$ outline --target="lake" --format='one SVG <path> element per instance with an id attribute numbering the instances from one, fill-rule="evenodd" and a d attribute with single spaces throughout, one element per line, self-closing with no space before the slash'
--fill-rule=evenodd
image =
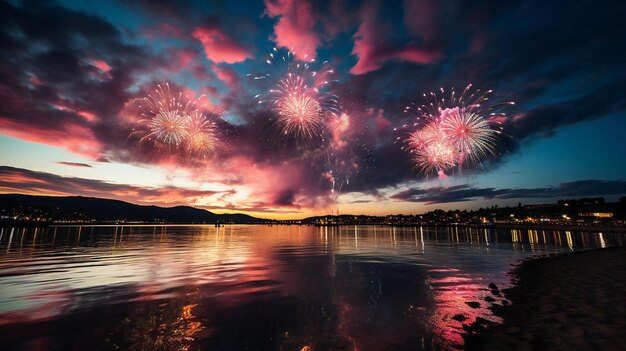
<path id="1" fill-rule="evenodd" d="M 497 322 L 484 298 L 490 295 L 500 304 L 502 298 L 492 294 L 487 285 L 494 282 L 500 289 L 511 285 L 508 273 L 514 264 L 530 256 L 623 245 L 626 237 L 622 234 L 559 231 L 503 230 L 444 227 L 341 226 L 337 227 L 241 225 L 229 225 L 218 228 L 211 226 L 65 226 L 42 228 L 0 228 L 0 344 L 3 350 L 361 350 L 411 350 L 454 349 L 462 347 L 463 323 L 469 324 L 478 316 Z M 465 302 L 480 302 L 480 307 L 472 308 Z"/>

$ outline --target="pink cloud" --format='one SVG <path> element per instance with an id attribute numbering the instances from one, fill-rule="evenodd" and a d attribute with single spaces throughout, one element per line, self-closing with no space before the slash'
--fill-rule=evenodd
<path id="1" fill-rule="evenodd" d="M 78 115 L 79 116 L 88 122 L 95 122 L 99 121 L 99 119 L 94 113 L 87 111 L 82 110 L 82 111 L 75 110 L 75 109 L 69 106 L 67 106 L 65 101 L 61 100 L 57 104 L 51 105 L 55 108 L 61 111 L 67 112 Z"/>
<path id="2" fill-rule="evenodd" d="M 193 178 L 200 182 L 232 186 L 236 186 L 237 192 L 229 193 L 220 198 L 220 208 L 237 209 L 245 211 L 251 211 L 281 213 L 295 213 L 305 209 L 324 208 L 329 202 L 328 193 L 322 194 L 310 189 L 309 168 L 303 166 L 300 162 L 293 161 L 276 164 L 256 161 L 249 156 L 238 154 L 230 157 L 211 169 L 203 168 L 197 168 L 192 171 Z M 316 180 L 316 184 L 320 181 Z"/>
<path id="3" fill-rule="evenodd" d="M 207 25 L 196 27 L 192 33 L 193 37 L 201 42 L 205 51 L 207 59 L 217 63 L 233 63 L 240 62 L 253 57 L 252 52 L 241 44 L 236 41 L 221 29 L 214 25 Z"/>
<path id="4" fill-rule="evenodd" d="M 36 75 L 32 74 L 31 74 L 28 79 L 30 83 L 31 83 L 35 86 L 40 86 L 42 85 L 42 81 Z"/>
<path id="5" fill-rule="evenodd" d="M 107 73 L 112 69 L 110 65 L 102 59 L 96 59 L 92 61 L 92 65 L 99 69 L 100 70 L 105 73 Z"/>
<path id="6" fill-rule="evenodd" d="M 79 116 L 83 117 L 86 121 L 91 122 L 97 122 L 99 119 L 95 114 L 87 111 L 79 111 L 78 114 Z"/>
<path id="7" fill-rule="evenodd" d="M 320 40 L 314 28 L 316 24 L 317 20 L 314 16 L 312 7 L 310 3 L 306 1 L 290 0 L 265 0 L 266 10 L 266 14 L 271 17 L 278 17 L 278 21 L 274 26 L 274 35 L 273 39 L 279 47 L 284 47 L 290 49 L 298 58 L 302 59 L 306 56 L 309 58 L 315 58 L 317 48 L 320 44 Z"/>
<path id="8" fill-rule="evenodd" d="M 197 80 L 202 81 L 208 81 L 212 79 L 213 79 L 213 77 L 205 65 L 201 64 L 196 64 L 191 66 L 189 70 Z"/>
<path id="9" fill-rule="evenodd" d="M 385 39 L 387 30 L 375 20 L 379 9 L 373 5 L 366 5 L 361 13 L 361 24 L 357 32 L 354 36 L 354 47 L 352 53 L 358 57 L 357 63 L 351 68 L 350 72 L 354 74 L 364 74 L 378 69 L 386 62 L 390 60 L 397 60 L 424 64 L 432 62 L 436 60 L 440 57 L 440 53 L 436 50 L 418 47 L 413 44 L 408 45 L 404 47 L 393 47 L 385 43 Z"/>
<path id="10" fill-rule="evenodd" d="M 434 61 L 440 57 L 440 55 L 437 51 L 428 49 L 421 49 L 413 47 L 407 47 L 396 50 L 390 54 L 389 59 L 397 59 L 403 61 L 418 63 L 429 63 Z"/>
<path id="11" fill-rule="evenodd" d="M 105 61 L 101 59 L 92 59 L 87 61 L 88 64 L 96 68 L 96 70 L 90 72 L 93 77 L 101 80 L 108 79 L 112 79 L 113 77 L 111 73 L 112 67 Z"/>
<path id="12" fill-rule="evenodd" d="M 169 54 L 169 58 L 167 66 L 163 67 L 166 71 L 175 72 L 181 70 L 187 67 L 195 61 L 196 61 L 199 55 L 197 51 L 192 48 L 188 47 L 182 48 L 173 48 L 168 50 Z"/>
<path id="13" fill-rule="evenodd" d="M 38 195 L 77 195 L 110 198 L 140 204 L 168 205 L 195 204 L 220 195 L 224 191 L 182 188 L 173 186 L 153 187 L 145 187 L 84 178 L 60 176 L 55 174 L 5 166 L 0 166 L 0 193 L 20 193 Z M 78 165 L 69 163 L 72 167 Z"/>
<path id="14" fill-rule="evenodd" d="M 239 86 L 240 78 L 234 70 L 230 67 L 214 65 L 213 70 L 217 77 L 228 86 L 232 90 L 236 90 Z"/>
<path id="15" fill-rule="evenodd" d="M 243 155 L 239 155 L 227 160 L 222 166 L 224 167 L 222 175 L 229 179 L 235 176 L 244 184 L 254 190 L 250 197 L 256 202 L 257 207 L 261 202 L 264 206 L 300 208 L 295 195 L 286 202 L 283 195 L 294 189 L 300 190 L 301 186 L 299 183 L 302 177 L 302 169 L 296 164 L 286 162 L 279 166 L 271 165 L 257 162 Z"/>
<path id="16" fill-rule="evenodd" d="M 63 148 L 75 153 L 88 156 L 95 159 L 101 156 L 104 147 L 98 142 L 91 129 L 77 124 L 73 124 L 65 122 L 64 130 L 55 130 L 47 128 L 42 128 L 0 117 L 0 133 L 24 140 Z"/>

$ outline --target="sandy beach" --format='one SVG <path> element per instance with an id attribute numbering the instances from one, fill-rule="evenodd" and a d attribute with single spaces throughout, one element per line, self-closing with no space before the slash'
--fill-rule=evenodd
<path id="1" fill-rule="evenodd" d="M 505 296 L 513 303 L 505 307 L 498 303 L 493 304 L 494 313 L 504 319 L 504 324 L 500 325 L 473 324 L 466 338 L 466 350 L 626 350 L 626 279 L 626 248 L 610 248 L 539 258 L 525 261 L 514 270 L 515 288 L 504 290 Z"/>

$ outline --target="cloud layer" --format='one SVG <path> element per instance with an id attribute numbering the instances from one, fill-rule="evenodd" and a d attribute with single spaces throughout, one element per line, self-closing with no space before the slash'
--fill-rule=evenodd
<path id="1" fill-rule="evenodd" d="M 621 180 L 611 181 L 590 179 L 564 183 L 554 187 L 536 188 L 506 188 L 502 189 L 473 187 L 469 184 L 458 185 L 449 187 L 417 188 L 411 188 L 397 193 L 390 196 L 390 198 L 400 201 L 419 202 L 430 204 L 435 204 L 470 201 L 480 199 L 527 199 L 525 198 L 540 199 L 612 195 L 626 195 L 626 181 Z"/>
<path id="2" fill-rule="evenodd" d="M 193 190 L 170 186 L 155 188 L 113 183 L 104 181 L 74 177 L 64 177 L 49 173 L 4 166 L 0 166 L 0 190 L 4 193 L 18 193 L 52 195 L 77 195 L 124 200 L 139 204 L 149 204 L 164 205 L 185 203 L 194 204 L 203 199 L 222 194 L 220 191 L 200 190 Z"/>

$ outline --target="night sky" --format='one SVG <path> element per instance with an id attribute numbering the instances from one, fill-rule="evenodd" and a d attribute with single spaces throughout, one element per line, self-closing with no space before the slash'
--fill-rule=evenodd
<path id="1" fill-rule="evenodd" d="M 276 0 L 256 1 L 2 1 L 0 12 L 0 193 L 94 196 L 162 206 L 189 205 L 217 212 L 244 212 L 267 218 L 300 218 L 314 214 L 341 213 L 366 214 L 419 213 L 434 209 L 472 209 L 484 206 L 552 202 L 562 198 L 602 196 L 612 201 L 626 194 L 626 59 L 624 2 L 570 1 L 438 1 L 434 0 L 378 1 L 316 1 Z M 471 83 L 475 89 L 493 90 L 492 101 L 515 101 L 498 121 L 502 131 L 493 154 L 477 163 L 441 174 L 425 174 L 414 169 L 410 153 L 402 149 L 403 125 L 413 123 L 414 116 L 403 112 L 410 103 L 423 104 L 423 93 L 454 88 L 461 90 Z M 317 66 L 326 60 L 334 72 L 327 91 L 338 97 L 346 119 L 339 135 L 332 132 L 336 118 L 325 118 L 327 138 L 302 146 L 284 140 L 274 127 L 275 112 L 254 98 L 262 88 L 254 78 L 267 72 L 269 53 L 286 53 L 288 48 L 295 54 L 294 61 L 315 59 Z M 189 97 L 201 99 L 220 129 L 220 147 L 208 157 L 182 157 L 180 153 L 136 140 L 138 123 L 137 101 L 163 83 Z"/>

